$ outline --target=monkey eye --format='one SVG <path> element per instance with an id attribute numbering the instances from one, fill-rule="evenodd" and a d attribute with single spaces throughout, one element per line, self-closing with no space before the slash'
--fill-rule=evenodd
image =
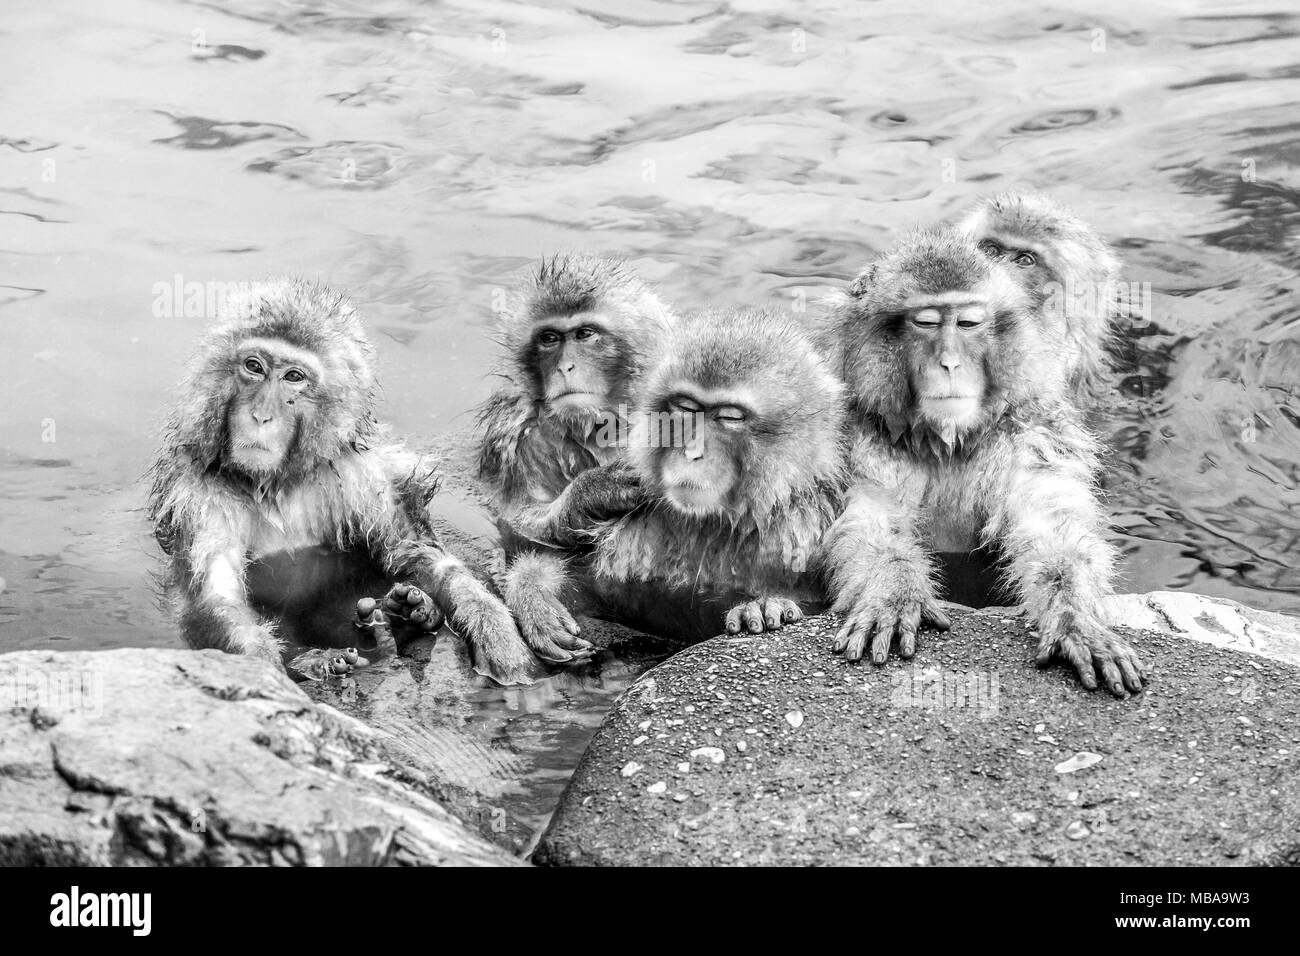
<path id="1" fill-rule="evenodd" d="M 958 327 L 962 329 L 972 329 L 981 326 L 985 321 L 984 317 L 964 317 L 957 322 Z"/>
<path id="2" fill-rule="evenodd" d="M 284 380 L 294 384 L 300 383 L 306 380 L 305 374 L 300 369 L 292 368 L 285 373 Z"/>
<path id="3" fill-rule="evenodd" d="M 260 376 L 265 374 L 265 368 L 259 360 L 253 357 L 250 357 L 244 360 L 243 366 L 249 373 Z"/>
<path id="4" fill-rule="evenodd" d="M 552 330 L 547 330 L 542 332 L 538 336 L 538 343 L 544 347 L 552 347 L 558 344 L 563 339 L 559 333 Z"/>
<path id="5" fill-rule="evenodd" d="M 702 406 L 693 400 L 684 396 L 675 396 L 669 400 L 668 404 L 671 410 L 689 414 L 694 414 L 702 411 Z"/>
<path id="6" fill-rule="evenodd" d="M 725 424 L 738 424 L 743 423 L 746 419 L 746 413 L 741 409 L 734 406 L 723 406 L 715 410 L 715 419 Z"/>
<path id="7" fill-rule="evenodd" d="M 580 327 L 575 333 L 575 338 L 579 340 L 586 340 L 595 337 L 598 333 L 596 329 L 589 327 Z"/>
<path id="8" fill-rule="evenodd" d="M 1021 251 L 1013 259 L 1014 264 L 1023 268 L 1028 268 L 1036 265 L 1037 260 L 1034 254 L 1028 251 Z"/>
<path id="9" fill-rule="evenodd" d="M 930 309 L 926 309 L 912 316 L 912 322 L 916 327 L 924 329 L 931 329 L 938 328 L 941 323 L 941 317 L 938 312 Z"/>
<path id="10" fill-rule="evenodd" d="M 979 243 L 979 249 L 987 256 L 995 259 L 1002 256 L 1003 251 L 998 244 L 990 240 L 985 240 Z"/>

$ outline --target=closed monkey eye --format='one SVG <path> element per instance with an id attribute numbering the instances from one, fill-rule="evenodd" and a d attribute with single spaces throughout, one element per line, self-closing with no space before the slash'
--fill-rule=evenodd
<path id="1" fill-rule="evenodd" d="M 747 416 L 743 410 L 734 406 L 724 406 L 715 410 L 715 419 L 720 422 L 727 425 L 736 425 L 744 422 Z"/>
<path id="2" fill-rule="evenodd" d="M 702 406 L 697 402 L 685 396 L 674 396 L 668 400 L 669 409 L 672 411 L 689 414 L 696 414 L 702 410 Z"/>
<path id="3" fill-rule="evenodd" d="M 912 316 L 912 322 L 916 327 L 927 330 L 937 328 L 941 323 L 941 316 L 937 311 L 926 309 Z"/>

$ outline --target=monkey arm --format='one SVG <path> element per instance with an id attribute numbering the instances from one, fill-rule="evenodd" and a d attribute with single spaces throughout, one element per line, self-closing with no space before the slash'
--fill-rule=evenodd
<path id="1" fill-rule="evenodd" d="M 1044 665 L 1055 656 L 1065 657 L 1076 669 L 1084 686 L 1096 688 L 1098 674 L 1117 697 L 1142 690 L 1145 668 L 1135 651 L 1101 622 L 1100 602 L 1111 590 L 1116 550 L 1104 539 L 1105 517 L 1095 491 L 1091 468 L 1096 456 L 1091 437 L 1074 423 L 1055 429 L 1037 428 L 1000 444 L 992 453 L 1005 461 L 1000 479 L 992 490 L 984 540 L 999 543 L 1006 557 L 1008 574 L 1039 631 L 1038 663 Z"/>
<path id="2" fill-rule="evenodd" d="M 915 525 L 919 505 L 898 491 L 868 478 L 850 489 L 846 508 L 827 533 L 823 543 L 823 559 L 833 610 L 844 617 L 844 624 L 835 639 L 833 650 L 845 653 L 848 660 L 859 660 L 870 639 L 872 661 L 880 665 L 887 659 L 891 643 L 897 635 L 903 658 L 914 655 L 917 632 L 924 621 L 944 631 L 951 625 L 936 601 L 932 559 L 921 544 Z M 923 475 L 914 479 L 923 483 Z"/>
<path id="3" fill-rule="evenodd" d="M 282 668 L 281 644 L 270 625 L 260 619 L 248 600 L 245 583 L 246 553 L 241 537 L 231 528 L 215 526 L 200 532 L 176 559 L 183 567 L 184 588 L 181 597 L 180 625 L 187 642 L 198 648 L 216 648 L 229 652 L 261 657 Z"/>
<path id="4" fill-rule="evenodd" d="M 588 469 L 580 473 L 553 501 L 523 509 L 519 513 L 519 525 L 534 539 L 567 547 L 575 547 L 590 541 L 592 534 L 602 523 L 630 512 L 645 500 L 645 493 L 636 474 L 621 462 Z"/>

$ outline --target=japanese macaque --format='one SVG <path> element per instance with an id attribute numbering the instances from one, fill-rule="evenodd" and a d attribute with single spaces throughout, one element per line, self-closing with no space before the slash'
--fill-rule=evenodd
<path id="1" fill-rule="evenodd" d="M 664 342 L 672 323 L 671 312 L 627 266 L 613 259 L 580 256 L 545 260 L 503 311 L 504 383 L 479 411 L 479 475 L 491 488 L 501 519 L 521 550 L 513 556 L 505 580 L 506 599 L 532 649 L 545 660 L 561 663 L 583 658 L 590 649 L 564 602 L 570 584 L 563 557 L 547 548 L 569 548 L 586 542 L 582 529 L 632 509 L 643 497 L 630 470 L 619 467 L 627 434 L 627 411 L 649 355 Z"/>
<path id="2" fill-rule="evenodd" d="M 1086 222 L 1046 197 L 1029 194 L 1007 193 L 980 200 L 961 220 L 958 228 L 970 235 L 987 257 L 1006 263 L 1036 301 L 1038 313 L 1047 324 L 1063 356 L 1066 379 L 1076 399 L 1088 407 L 1100 402 L 1111 388 L 1112 370 L 1111 349 L 1118 309 L 1117 284 L 1119 261 L 1106 242 Z"/>
<path id="3" fill-rule="evenodd" d="M 1105 538 L 1106 521 L 1093 484 L 1099 449 L 1072 399 L 1058 332 L 1039 318 L 1033 300 L 1006 263 L 986 256 L 969 236 L 956 230 L 934 230 L 910 236 L 859 276 L 832 315 L 843 339 L 844 369 L 857 436 L 851 455 L 854 481 L 846 508 L 827 538 L 834 608 L 845 617 L 833 648 L 857 661 L 868 647 L 874 663 L 884 663 L 895 639 L 902 657 L 912 657 L 922 622 L 946 629 L 947 621 L 939 605 L 931 552 L 997 548 L 1008 580 L 1039 630 L 1038 663 L 1064 657 L 1090 690 L 1101 680 L 1117 697 L 1140 691 L 1147 673 L 1136 652 L 1102 623 L 1099 601 L 1111 591 L 1115 551 Z"/>
<path id="4" fill-rule="evenodd" d="M 617 597 L 628 591 L 649 590 L 657 603 L 707 603 L 722 612 L 708 633 L 773 630 L 802 617 L 804 605 L 824 603 L 820 574 L 822 538 L 840 509 L 845 482 L 845 387 L 804 329 L 790 317 L 758 309 L 707 311 L 680 319 L 663 358 L 647 378 L 631 431 L 628 458 L 650 500 L 605 527 L 597 538 L 591 572 L 600 591 Z"/>
<path id="5" fill-rule="evenodd" d="M 505 605 L 460 561 L 443 550 L 430 528 L 425 507 L 437 488 L 437 477 L 423 460 L 391 441 L 372 415 L 376 389 L 372 347 L 350 302 L 339 292 L 297 280 L 283 279 L 257 284 L 245 301 L 232 302 L 202 342 L 167 425 L 164 447 L 152 469 L 150 512 L 159 539 L 172 561 L 172 582 L 178 591 L 181 632 L 191 645 L 257 656 L 282 666 L 282 647 L 274 622 L 260 618 L 250 603 L 247 587 L 248 565 L 264 556 L 314 546 L 365 553 L 389 576 L 405 582 L 445 612 L 453 629 L 469 642 L 476 669 L 504 683 L 528 682 L 535 662 Z"/>

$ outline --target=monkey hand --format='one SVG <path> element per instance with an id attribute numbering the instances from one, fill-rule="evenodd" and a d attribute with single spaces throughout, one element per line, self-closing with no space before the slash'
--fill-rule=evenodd
<path id="1" fill-rule="evenodd" d="M 528 595 L 527 599 L 512 605 L 511 609 L 526 643 L 539 658 L 553 664 L 580 664 L 590 660 L 593 648 L 591 643 L 578 636 L 580 628 L 567 608 L 556 596 L 539 592 Z"/>
<path id="2" fill-rule="evenodd" d="M 621 465 L 616 464 L 589 469 L 579 474 L 565 491 L 558 517 L 559 534 L 590 530 L 600 522 L 619 517 L 633 510 L 647 498 L 637 473 Z"/>
<path id="3" fill-rule="evenodd" d="M 1050 620 L 1041 622 L 1037 662 L 1040 667 L 1045 666 L 1054 658 L 1063 658 L 1075 668 L 1084 687 L 1092 691 L 1098 687 L 1098 674 L 1112 695 L 1125 699 L 1130 693 L 1140 693 L 1148 677 L 1147 669 L 1131 645 L 1102 624 L 1083 614 L 1066 612 Z"/>
<path id="4" fill-rule="evenodd" d="M 535 657 L 521 635 L 514 618 L 504 604 L 484 589 L 458 596 L 450 625 L 468 641 L 471 648 L 475 671 L 503 685 L 527 685 L 533 683 L 537 665 Z"/>
<path id="5" fill-rule="evenodd" d="M 848 602 L 839 602 L 835 609 L 843 615 L 843 624 L 833 641 L 833 653 L 843 653 L 848 661 L 861 660 L 869 640 L 873 664 L 883 664 L 887 660 L 892 643 L 897 639 L 900 657 L 907 659 L 914 655 L 918 630 L 924 623 L 944 632 L 951 627 L 950 621 L 934 597 L 928 578 L 921 573 L 915 577 L 896 581 L 893 587 L 871 587 L 855 596 Z"/>
<path id="6" fill-rule="evenodd" d="M 761 632 L 778 630 L 788 623 L 795 623 L 803 618 L 802 611 L 797 603 L 789 599 L 777 597 L 767 597 L 758 600 L 740 604 L 732 608 L 727 614 L 725 620 L 725 629 L 728 634 L 736 634 L 745 631 L 756 634 Z"/>

